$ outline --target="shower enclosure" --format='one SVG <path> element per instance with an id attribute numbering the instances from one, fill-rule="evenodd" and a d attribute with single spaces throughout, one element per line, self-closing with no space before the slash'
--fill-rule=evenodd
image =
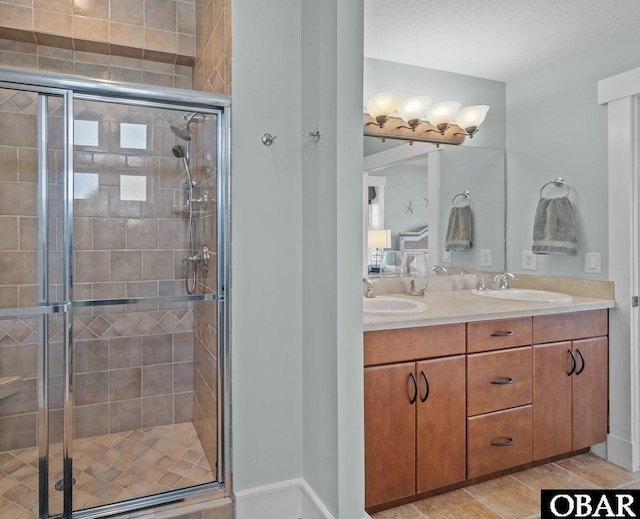
<path id="1" fill-rule="evenodd" d="M 178 501 L 199 492 L 226 494 L 224 483 L 228 469 L 227 312 L 228 262 L 228 97 L 217 95 L 87 80 L 81 78 L 0 68 L 0 395 L 0 518 L 97 517 Z"/>

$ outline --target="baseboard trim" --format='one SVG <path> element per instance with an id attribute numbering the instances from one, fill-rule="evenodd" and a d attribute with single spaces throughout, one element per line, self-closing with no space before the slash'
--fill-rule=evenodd
<path id="1" fill-rule="evenodd" d="M 254 519 L 258 516 L 262 519 L 334 519 L 334 517 L 308 483 L 304 479 L 299 478 L 255 488 L 235 492 L 236 514 L 236 519 Z M 364 514 L 363 519 L 371 519 L 368 515 Z"/>
<path id="2" fill-rule="evenodd" d="M 606 450 L 607 460 L 628 470 L 633 471 L 637 469 L 633 465 L 633 443 L 613 435 L 609 434 L 607 438 L 607 448 Z"/>

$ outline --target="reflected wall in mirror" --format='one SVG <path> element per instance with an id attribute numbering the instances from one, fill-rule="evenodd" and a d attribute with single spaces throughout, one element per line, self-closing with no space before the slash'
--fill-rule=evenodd
<path id="1" fill-rule="evenodd" d="M 457 146 L 443 146 L 439 148 L 431 144 L 365 137 L 363 235 L 365 255 L 363 262 L 363 275 L 370 275 L 371 251 L 367 246 L 366 237 L 368 229 L 389 229 L 391 233 L 391 250 L 427 250 L 431 267 L 437 265 L 444 266 L 451 273 L 476 270 L 490 270 L 501 271 L 505 269 L 505 155 L 503 150 Z M 470 204 L 472 216 L 472 234 L 470 248 L 466 250 L 452 250 L 448 256 L 444 250 L 452 202 L 456 195 L 469 191 L 470 200 L 457 198 L 456 205 Z"/>

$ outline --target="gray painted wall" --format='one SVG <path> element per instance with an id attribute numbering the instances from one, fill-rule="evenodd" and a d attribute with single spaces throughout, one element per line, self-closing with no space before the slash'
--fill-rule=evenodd
<path id="1" fill-rule="evenodd" d="M 303 477 L 335 517 L 354 519 L 364 517 L 361 266 L 362 133 L 361 128 L 363 2 L 276 0 L 268 2 L 233 0 L 232 239 L 232 395 L 233 489 L 237 491 Z M 262 146 L 260 136 L 267 131 L 279 137 L 271 147 Z M 319 126 L 323 135 L 317 144 L 302 134 Z"/>
<path id="2" fill-rule="evenodd" d="M 564 61 L 549 66 L 537 73 L 508 83 L 506 90 L 507 122 L 508 222 L 507 241 L 508 245 L 507 264 L 512 271 L 521 272 L 521 250 L 531 250 L 532 225 L 540 188 L 547 182 L 560 175 L 570 184 L 572 202 L 578 235 L 579 256 L 537 256 L 537 274 L 565 276 L 594 279 L 608 279 L 607 156 L 607 107 L 597 104 L 597 82 L 602 78 L 640 66 L 640 33 L 636 33 Z M 584 269 L 584 252 L 602 252 L 602 274 L 585 274 Z"/>
<path id="3" fill-rule="evenodd" d="M 295 0 L 273 0 L 269 2 L 233 0 L 233 44 L 232 155 L 231 189 L 232 193 L 232 314 L 231 349 L 233 487 L 236 491 L 301 477 L 302 471 L 302 250 L 301 155 L 301 96 L 300 3 Z M 279 136 L 274 145 L 266 148 L 260 141 L 264 131 Z"/>

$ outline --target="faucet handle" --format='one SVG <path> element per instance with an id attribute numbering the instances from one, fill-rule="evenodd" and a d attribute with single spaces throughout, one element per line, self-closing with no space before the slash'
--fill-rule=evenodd
<path id="1" fill-rule="evenodd" d="M 518 281 L 518 279 L 516 275 L 512 273 L 508 272 L 506 272 L 500 276 L 500 289 L 509 289 L 509 279 L 510 279 L 514 281 Z"/>
<path id="2" fill-rule="evenodd" d="M 363 282 L 367 285 L 367 289 L 365 297 L 368 298 L 375 298 L 375 294 L 373 282 L 368 278 L 363 278 Z"/>
<path id="3" fill-rule="evenodd" d="M 480 291 L 485 291 L 487 290 L 484 279 L 482 276 L 478 275 L 476 275 L 477 281 L 477 290 Z"/>

